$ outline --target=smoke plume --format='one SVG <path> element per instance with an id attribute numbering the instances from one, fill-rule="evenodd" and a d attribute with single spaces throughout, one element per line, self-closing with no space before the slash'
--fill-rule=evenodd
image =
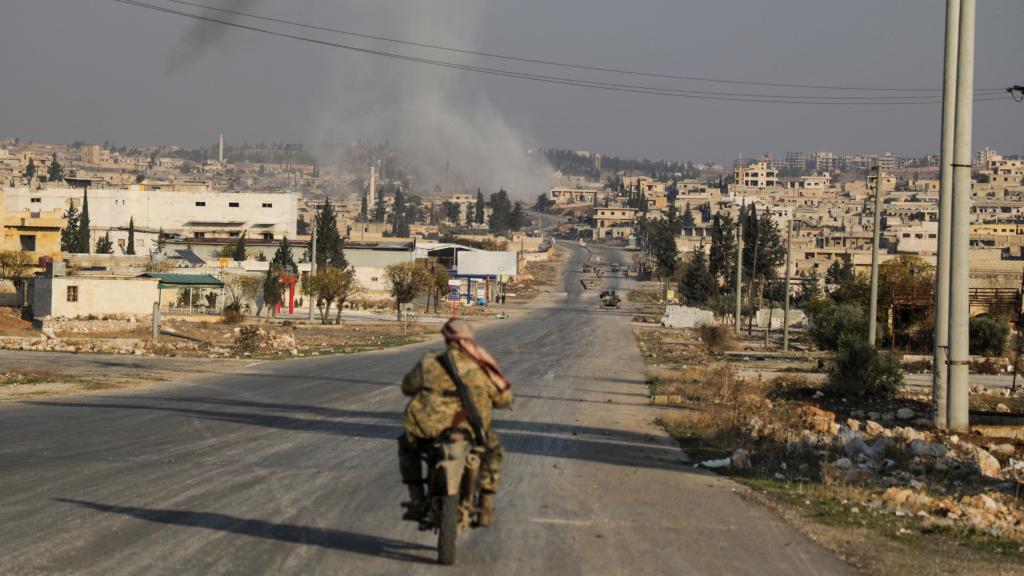
<path id="1" fill-rule="evenodd" d="M 505 188 L 513 198 L 528 202 L 551 186 L 551 169 L 538 154 L 530 155 L 529 150 L 536 147 L 524 132 L 514 127 L 494 108 L 482 86 L 482 78 L 468 73 L 354 54 L 343 58 L 331 55 L 332 88 L 325 93 L 316 132 L 310 136 L 314 142 L 388 142 L 398 149 L 405 164 L 412 164 L 420 192 L 439 184 L 450 190 L 459 188 L 482 189 L 486 195 Z M 477 46 L 479 26 L 485 3 L 478 0 L 438 0 L 427 2 L 372 3 L 364 18 L 379 30 L 407 39 L 460 47 Z M 469 57 L 401 47 L 402 53 L 468 63 L 476 62 Z"/>
<path id="2" fill-rule="evenodd" d="M 207 54 L 209 50 L 218 46 L 222 43 L 226 34 L 230 31 L 230 27 L 211 22 L 197 21 L 191 21 L 168 56 L 166 63 L 168 73 L 175 73 L 199 61 Z M 210 4 L 219 8 L 235 11 L 248 11 L 259 6 L 263 0 L 221 0 Z M 218 19 L 234 23 L 240 21 L 242 17 L 227 13 L 209 13 Z"/>

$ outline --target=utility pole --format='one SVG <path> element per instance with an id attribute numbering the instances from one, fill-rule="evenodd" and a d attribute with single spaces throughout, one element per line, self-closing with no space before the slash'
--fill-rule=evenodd
<path id="1" fill-rule="evenodd" d="M 317 239 L 316 223 L 317 217 L 315 213 L 312 220 L 311 233 L 311 260 L 309 276 L 306 279 L 310 278 L 316 274 L 317 260 L 317 247 L 316 243 Z M 314 312 L 316 296 L 312 292 L 309 296 L 309 321 L 314 322 Z"/>
<path id="2" fill-rule="evenodd" d="M 787 353 L 789 346 L 789 325 L 788 321 L 790 309 L 790 285 L 792 270 L 792 250 L 791 246 L 793 227 L 793 220 L 791 216 L 789 220 L 787 232 L 787 250 L 786 261 L 785 284 L 785 293 L 783 323 L 783 351 Z"/>
<path id="3" fill-rule="evenodd" d="M 741 331 L 742 293 L 742 266 L 743 238 L 742 225 L 744 209 L 742 206 L 736 223 L 737 247 L 736 261 L 735 284 L 735 333 L 739 335 Z"/>
<path id="4" fill-rule="evenodd" d="M 932 402 L 934 427 L 945 430 L 947 423 L 947 392 L 950 273 L 950 240 L 952 209 L 952 172 L 955 112 L 955 94 L 957 78 L 957 65 L 959 38 L 960 0 L 947 0 L 945 60 L 944 69 L 939 204 L 935 301 Z"/>
<path id="5" fill-rule="evenodd" d="M 962 0 L 961 7 L 957 70 L 956 103 L 954 134 L 952 219 L 951 235 L 948 384 L 947 425 L 951 431 L 966 432 L 969 427 L 969 231 L 971 196 L 971 148 L 974 70 L 975 16 L 976 0 Z"/>
<path id="6" fill-rule="evenodd" d="M 881 201 L 882 187 L 882 172 L 880 162 L 876 167 L 876 180 L 873 221 L 873 237 L 870 284 L 870 295 L 868 325 L 868 342 L 873 348 L 876 344 L 876 327 L 878 289 L 880 234 Z"/>

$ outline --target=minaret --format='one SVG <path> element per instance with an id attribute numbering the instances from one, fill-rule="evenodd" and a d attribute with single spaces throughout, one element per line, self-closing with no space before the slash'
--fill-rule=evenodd
<path id="1" fill-rule="evenodd" d="M 220 134 L 219 141 L 219 162 L 222 166 L 224 162 L 224 139 L 223 134 Z"/>
<path id="2" fill-rule="evenodd" d="M 376 167 L 371 166 L 368 186 L 367 199 L 367 209 L 372 212 L 376 202 Z"/>

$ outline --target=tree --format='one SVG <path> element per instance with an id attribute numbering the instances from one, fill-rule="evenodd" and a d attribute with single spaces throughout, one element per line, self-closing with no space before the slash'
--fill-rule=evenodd
<path id="1" fill-rule="evenodd" d="M 83 190 L 83 196 L 82 211 L 79 219 L 78 236 L 74 252 L 88 254 L 90 251 L 91 227 L 89 215 L 87 188 Z"/>
<path id="2" fill-rule="evenodd" d="M 680 227 L 683 229 L 692 229 L 696 227 L 695 216 L 688 206 L 681 218 Z"/>
<path id="3" fill-rule="evenodd" d="M 391 216 L 392 231 L 392 235 L 398 237 L 408 237 L 410 234 L 410 226 L 409 224 L 405 197 L 400 187 L 396 187 L 394 197 L 393 208 Z"/>
<path id="4" fill-rule="evenodd" d="M 678 265 L 678 251 L 675 241 L 675 236 L 666 220 L 656 220 L 649 223 L 653 228 L 650 240 L 650 253 L 655 259 L 658 277 L 669 278 L 674 275 Z"/>
<path id="5" fill-rule="evenodd" d="M 264 278 L 262 288 L 264 304 L 268 307 L 270 315 L 276 316 L 276 308 L 283 300 L 283 288 L 281 284 L 281 278 L 284 272 L 279 264 L 273 263 L 269 268 Z"/>
<path id="6" fill-rule="evenodd" d="M 366 193 L 363 193 L 361 200 L 361 205 L 360 210 L 359 221 L 366 222 L 368 218 L 368 198 Z"/>
<path id="7" fill-rule="evenodd" d="M 316 261 L 318 267 L 333 266 L 343 269 L 347 268 L 348 264 L 343 252 L 343 240 L 337 226 L 337 219 L 334 209 L 328 199 L 321 208 L 317 216 L 316 225 L 317 247 Z"/>
<path id="8" fill-rule="evenodd" d="M 854 268 L 850 254 L 843 254 L 841 260 L 837 260 L 832 263 L 826 272 L 825 282 L 830 285 L 842 285 L 853 279 L 854 275 Z"/>
<path id="9" fill-rule="evenodd" d="M 517 201 L 514 205 L 509 218 L 509 225 L 512 230 L 520 230 L 527 222 L 524 206 L 522 202 Z"/>
<path id="10" fill-rule="evenodd" d="M 26 252 L 15 250 L 2 250 L 0 253 L 0 280 L 10 281 L 19 293 L 25 294 L 24 287 L 26 280 L 31 276 L 33 267 L 32 259 L 30 254 Z"/>
<path id="11" fill-rule="evenodd" d="M 730 215 L 725 213 L 716 213 L 711 220 L 711 229 L 710 233 L 711 243 L 709 248 L 708 265 L 709 272 L 716 280 L 715 285 L 716 293 L 719 285 L 729 287 L 734 283 L 736 252 L 735 226 Z"/>
<path id="12" fill-rule="evenodd" d="M 439 264 L 435 264 L 431 271 L 431 276 L 430 287 L 433 292 L 434 304 L 434 312 L 437 314 L 439 302 L 444 295 L 448 292 L 448 282 L 450 278 L 447 270 Z"/>
<path id="13" fill-rule="evenodd" d="M 128 234 L 126 250 L 126 255 L 135 255 L 135 233 L 133 216 L 130 218 Z"/>
<path id="14" fill-rule="evenodd" d="M 50 165 L 48 169 L 47 180 L 50 182 L 61 182 L 64 178 L 64 169 L 58 161 L 56 153 L 53 153 Z"/>
<path id="15" fill-rule="evenodd" d="M 247 302 L 255 300 L 258 297 L 261 286 L 261 281 L 259 277 L 239 274 L 230 274 L 224 280 L 224 286 L 226 301 L 224 309 L 227 311 L 243 312 L 243 308 L 247 306 Z"/>
<path id="16" fill-rule="evenodd" d="M 484 217 L 485 213 L 484 198 L 481 190 L 478 187 L 478 191 L 476 200 L 474 214 L 475 212 L 475 223 L 479 225 L 484 224 Z"/>
<path id="17" fill-rule="evenodd" d="M 459 218 L 461 213 L 459 204 L 447 200 L 442 203 L 442 207 L 446 220 L 451 223 L 458 224 Z"/>
<path id="18" fill-rule="evenodd" d="M 161 227 L 158 232 L 156 251 L 158 253 L 162 253 L 166 247 L 166 236 L 162 227 Z"/>
<path id="19" fill-rule="evenodd" d="M 281 269 L 282 273 L 288 273 L 293 274 L 297 272 L 297 266 L 295 262 L 290 244 L 287 237 L 283 237 L 271 262 L 271 267 L 277 266 Z"/>
<path id="20" fill-rule="evenodd" d="M 712 297 L 714 279 L 708 268 L 704 242 L 695 248 L 688 262 L 684 265 L 682 277 L 679 284 L 680 295 L 685 299 L 686 303 L 692 306 L 704 305 Z"/>
<path id="21" fill-rule="evenodd" d="M 244 231 L 239 237 L 233 249 L 232 258 L 234 261 L 241 262 L 247 260 L 246 247 L 246 235 Z"/>
<path id="22" fill-rule="evenodd" d="M 336 301 L 337 305 L 337 313 L 334 324 L 339 324 L 344 304 L 358 289 L 358 284 L 353 269 L 342 269 L 329 265 L 308 276 L 301 286 L 304 294 L 314 299 L 321 314 L 322 324 L 327 324 L 332 306 Z"/>
<path id="23" fill-rule="evenodd" d="M 382 187 L 377 194 L 373 214 L 373 222 L 380 223 L 384 223 L 386 216 L 386 205 Z"/>
<path id="24" fill-rule="evenodd" d="M 64 213 L 63 217 L 66 223 L 65 227 L 61 231 L 61 251 L 72 253 L 77 251 L 78 246 L 80 219 L 80 215 L 73 201 L 71 199 L 69 207 Z"/>
<path id="25" fill-rule="evenodd" d="M 390 265 L 385 268 L 385 277 L 390 287 L 390 292 L 395 301 L 398 320 L 402 320 L 402 309 L 404 305 L 413 301 L 428 285 L 430 281 L 430 272 L 421 262 L 405 262 Z"/>
<path id="26" fill-rule="evenodd" d="M 95 246 L 95 254 L 113 254 L 113 245 L 110 239 L 109 233 L 108 231 L 105 235 L 97 239 Z"/>
<path id="27" fill-rule="evenodd" d="M 542 193 L 537 196 L 537 199 L 533 207 L 533 210 L 543 213 L 546 213 L 555 206 L 555 202 L 551 199 L 550 199 L 546 193 Z"/>
<path id="28" fill-rule="evenodd" d="M 489 223 L 489 228 L 491 232 L 499 235 L 507 233 L 512 227 L 512 215 L 513 207 L 506 190 L 502 189 L 490 196 L 490 206 L 492 211 Z M 478 215 L 481 208 L 478 208 Z"/>
<path id="29" fill-rule="evenodd" d="M 30 183 L 36 174 L 37 168 L 32 158 L 30 158 L 26 166 L 24 173 L 26 178 Z"/>

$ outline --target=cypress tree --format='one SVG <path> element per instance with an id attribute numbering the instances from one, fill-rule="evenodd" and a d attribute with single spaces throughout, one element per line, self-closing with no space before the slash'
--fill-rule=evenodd
<path id="1" fill-rule="evenodd" d="M 317 254 L 315 256 L 318 269 L 328 265 L 343 269 L 349 267 L 343 252 L 343 240 L 337 226 L 336 212 L 328 199 L 321 208 L 316 217 Z"/>
<path id="2" fill-rule="evenodd" d="M 127 243 L 126 252 L 127 255 L 135 255 L 135 238 L 134 221 L 132 216 L 130 218 Z"/>
<path id="3" fill-rule="evenodd" d="M 66 222 L 65 226 L 61 231 L 61 251 L 66 252 L 73 253 L 77 251 L 79 234 L 80 218 L 80 214 L 71 199 L 69 208 L 64 212 L 63 216 Z"/>
<path id="4" fill-rule="evenodd" d="M 90 253 L 90 235 L 91 229 L 89 214 L 87 188 L 85 188 L 83 194 L 83 199 L 82 210 L 79 222 L 77 245 L 75 252 L 86 254 Z"/>
<path id="5" fill-rule="evenodd" d="M 484 223 L 484 198 L 481 191 L 478 187 L 478 192 L 475 207 L 475 223 L 479 225 Z"/>
<path id="6" fill-rule="evenodd" d="M 244 231 L 237 241 L 234 249 L 233 258 L 234 261 L 245 261 L 247 257 L 246 252 L 246 236 Z"/>

